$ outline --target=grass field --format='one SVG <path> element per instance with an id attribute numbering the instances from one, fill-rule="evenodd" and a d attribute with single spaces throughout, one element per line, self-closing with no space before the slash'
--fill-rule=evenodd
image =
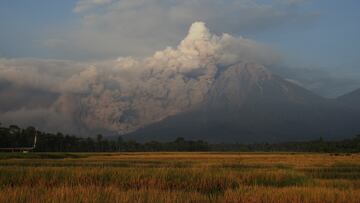
<path id="1" fill-rule="evenodd" d="M 360 202 L 360 154 L 340 155 L 320 154 L 222 153 L 97 153 L 81 154 L 45 153 L 11 154 L 1 153 L 0 158 L 0 202 L 125 202 L 248 202 L 342 202 L 347 203 Z"/>

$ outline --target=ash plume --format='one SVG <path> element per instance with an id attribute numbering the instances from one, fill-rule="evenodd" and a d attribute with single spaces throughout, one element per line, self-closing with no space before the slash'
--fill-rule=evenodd
<path id="1" fill-rule="evenodd" d="M 1 108 L 0 120 L 5 123 L 19 123 L 25 125 L 39 125 L 46 130 L 60 130 L 64 128 L 76 133 L 84 133 L 100 129 L 122 133 L 127 133 L 181 112 L 187 111 L 201 104 L 214 81 L 220 68 L 241 62 L 252 63 L 267 65 L 276 63 L 280 58 L 278 54 L 266 46 L 249 39 L 223 34 L 219 36 L 211 33 L 203 22 L 195 22 L 191 26 L 187 35 L 176 48 L 168 47 L 155 53 L 149 57 L 140 59 L 131 57 L 120 57 L 114 60 L 84 63 L 70 61 L 31 59 L 0 59 L 0 93 L 4 99 L 11 93 L 5 89 L 12 88 L 11 95 L 26 91 L 28 95 L 36 105 L 28 105 L 27 100 L 22 97 L 7 97 L 15 100 L 6 102 L 15 104 L 9 108 Z M 40 97 L 39 91 L 48 92 Z M 43 104 L 44 99 L 49 102 Z M 19 98 L 24 100 L 19 102 Z"/>

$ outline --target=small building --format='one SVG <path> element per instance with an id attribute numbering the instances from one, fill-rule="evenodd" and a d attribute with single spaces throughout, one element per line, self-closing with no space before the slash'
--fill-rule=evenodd
<path id="1" fill-rule="evenodd" d="M 34 140 L 33 146 L 31 147 L 21 147 L 5 148 L 0 148 L 0 152 L 20 152 L 27 153 L 35 149 L 36 147 L 37 139 L 37 135 L 35 135 Z"/>

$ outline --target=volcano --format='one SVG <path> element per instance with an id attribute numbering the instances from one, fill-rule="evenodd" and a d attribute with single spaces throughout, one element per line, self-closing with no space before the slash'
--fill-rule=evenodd
<path id="1" fill-rule="evenodd" d="M 297 85 L 271 73 L 266 67 L 253 63 L 239 63 L 226 67 L 218 68 L 215 80 L 207 93 L 203 102 L 195 108 L 167 118 L 161 121 L 142 128 L 126 135 L 130 138 L 143 141 L 156 140 L 172 140 L 179 136 L 188 139 L 201 139 L 213 142 L 226 142 L 230 143 L 239 142 L 247 143 L 254 142 L 273 142 L 307 140 L 321 137 L 329 139 L 335 139 L 353 135 L 360 132 L 360 112 L 339 101 L 323 98 Z"/>

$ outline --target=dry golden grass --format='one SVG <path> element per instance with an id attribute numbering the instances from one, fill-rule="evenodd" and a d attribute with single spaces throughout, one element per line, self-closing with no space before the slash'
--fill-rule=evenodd
<path id="1" fill-rule="evenodd" d="M 104 154 L 98 153 L 96 154 L 81 154 L 66 156 L 62 159 L 50 159 L 55 156 L 43 154 L 40 159 L 37 155 L 22 156 L 19 158 L 6 156 L 0 157 L 0 202 L 155 202 L 278 202 L 360 202 L 360 155 L 356 154 L 345 156 L 332 156 L 328 154 L 244 153 L 118 153 Z M 58 153 L 55 157 L 62 157 Z"/>

